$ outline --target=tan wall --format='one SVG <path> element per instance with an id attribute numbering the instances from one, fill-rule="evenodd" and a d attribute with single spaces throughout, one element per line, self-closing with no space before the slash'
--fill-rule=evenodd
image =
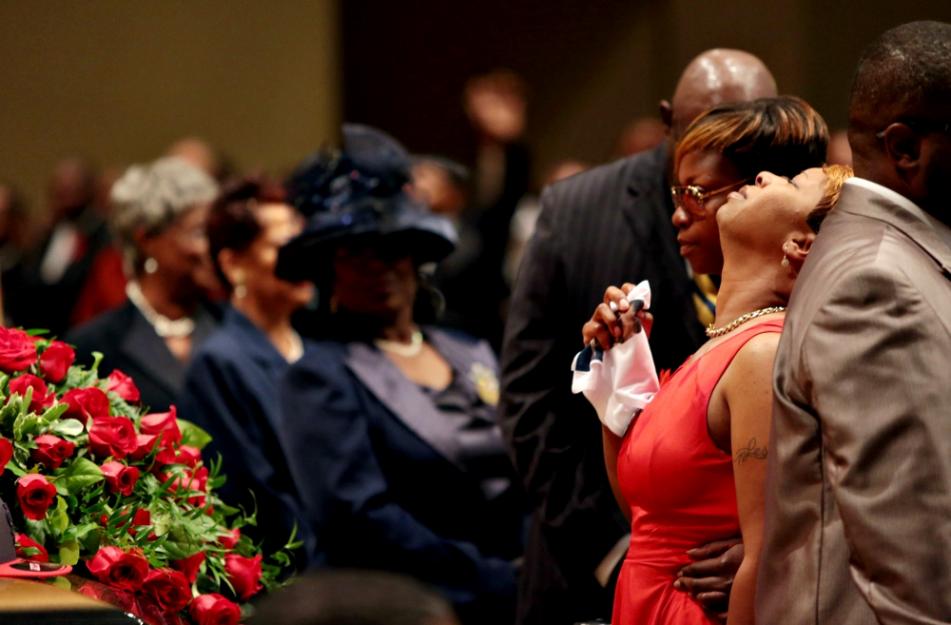
<path id="1" fill-rule="evenodd" d="M 0 4 L 0 179 L 10 179 L 22 187 L 38 210 L 46 207 L 42 194 L 48 172 L 56 160 L 71 153 L 83 154 L 106 167 L 156 158 L 174 139 L 190 134 L 202 135 L 221 148 L 241 168 L 285 169 L 335 135 L 340 117 L 338 0 L 282 0 L 267 2 L 248 0 L 164 1 L 102 0 L 3 0 Z"/>

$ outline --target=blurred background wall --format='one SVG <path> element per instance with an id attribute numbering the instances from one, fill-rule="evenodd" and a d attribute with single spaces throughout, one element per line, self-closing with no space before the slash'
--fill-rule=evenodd
<path id="1" fill-rule="evenodd" d="M 62 155 L 85 154 L 104 167 L 155 158 L 176 138 L 197 133 L 219 147 L 241 169 L 262 167 L 279 173 L 324 142 L 333 141 L 341 118 L 385 127 L 415 151 L 440 152 L 467 162 L 473 143 L 460 102 L 466 77 L 502 66 L 522 73 L 530 89 L 528 137 L 536 173 L 566 156 L 597 162 L 611 157 L 618 132 L 632 117 L 655 114 L 657 102 L 671 93 L 677 73 L 693 55 L 711 46 L 741 47 L 759 54 L 774 70 L 782 91 L 806 96 L 835 128 L 844 125 L 849 78 L 861 48 L 881 31 L 900 22 L 923 18 L 951 20 L 949 0 L 777 1 L 490 0 L 447 2 L 443 0 L 280 0 L 129 1 L 3 0 L 0 4 L 0 177 L 21 185 L 36 209 L 43 209 L 42 191 L 50 168 Z"/>
<path id="2" fill-rule="evenodd" d="M 157 157 L 175 140 L 185 135 L 201 135 L 220 148 L 239 169 L 263 167 L 274 171 L 290 167 L 302 156 L 333 137 L 340 119 L 339 21 L 337 0 L 284 1 L 222 0 L 195 1 L 177 0 L 3 0 L 0 4 L 0 179 L 11 180 L 25 190 L 35 209 L 44 209 L 43 189 L 55 161 L 72 153 L 86 156 L 101 166 L 120 166 Z"/>

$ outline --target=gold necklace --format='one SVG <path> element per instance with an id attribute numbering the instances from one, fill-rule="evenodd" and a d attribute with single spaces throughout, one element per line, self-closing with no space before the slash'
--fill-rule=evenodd
<path id="1" fill-rule="evenodd" d="M 781 312 L 785 310 L 785 306 L 772 306 L 749 312 L 738 317 L 720 328 L 714 328 L 714 324 L 710 323 L 705 331 L 707 337 L 714 338 L 722 336 L 730 332 L 739 326 L 755 318 L 772 313 Z"/>

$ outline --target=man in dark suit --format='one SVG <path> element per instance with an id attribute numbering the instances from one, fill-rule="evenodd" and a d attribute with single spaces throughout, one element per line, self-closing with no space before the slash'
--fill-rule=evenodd
<path id="1" fill-rule="evenodd" d="M 757 622 L 796 625 L 924 624 L 951 623 L 951 386 L 947 382 L 951 347 L 951 186 L 951 23 L 914 22 L 887 31 L 863 53 L 854 81 L 849 110 L 849 135 L 856 177 L 847 181 L 839 201 L 824 222 L 792 295 L 775 363 L 775 402 L 769 458 L 765 536 L 757 592 Z"/>
<path id="2" fill-rule="evenodd" d="M 502 396 L 500 419 L 513 459 L 531 497 L 534 511 L 519 599 L 519 624 L 561 625 L 610 615 L 614 572 L 623 557 L 629 527 L 611 493 L 604 468 L 600 423 L 584 397 L 570 394 L 570 359 L 580 348 L 580 332 L 608 285 L 646 278 L 652 284 L 654 324 L 650 341 L 658 368 L 675 368 L 700 345 L 704 336 L 692 302 L 694 284 L 679 253 L 671 217 L 673 210 L 669 191 L 670 143 L 659 148 L 590 170 L 545 189 L 536 233 L 527 247 L 512 296 L 502 355 Z M 722 102 L 747 100 L 776 94 L 775 80 L 760 60 L 742 51 L 716 49 L 701 54 L 688 65 L 678 83 L 672 103 L 661 102 L 661 112 L 673 143 L 700 112 Z M 713 592 L 700 599 L 723 599 L 722 593 Z"/>

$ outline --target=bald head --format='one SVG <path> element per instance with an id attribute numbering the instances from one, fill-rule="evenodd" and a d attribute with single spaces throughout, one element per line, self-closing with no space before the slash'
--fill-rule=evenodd
<path id="1" fill-rule="evenodd" d="M 694 58 L 686 67 L 678 82 L 668 111 L 664 111 L 665 122 L 670 126 L 673 139 L 678 140 L 690 123 L 704 111 L 719 104 L 752 100 L 761 97 L 772 97 L 778 94 L 775 80 L 768 68 L 759 58 L 747 52 L 733 49 L 711 49 Z"/>

